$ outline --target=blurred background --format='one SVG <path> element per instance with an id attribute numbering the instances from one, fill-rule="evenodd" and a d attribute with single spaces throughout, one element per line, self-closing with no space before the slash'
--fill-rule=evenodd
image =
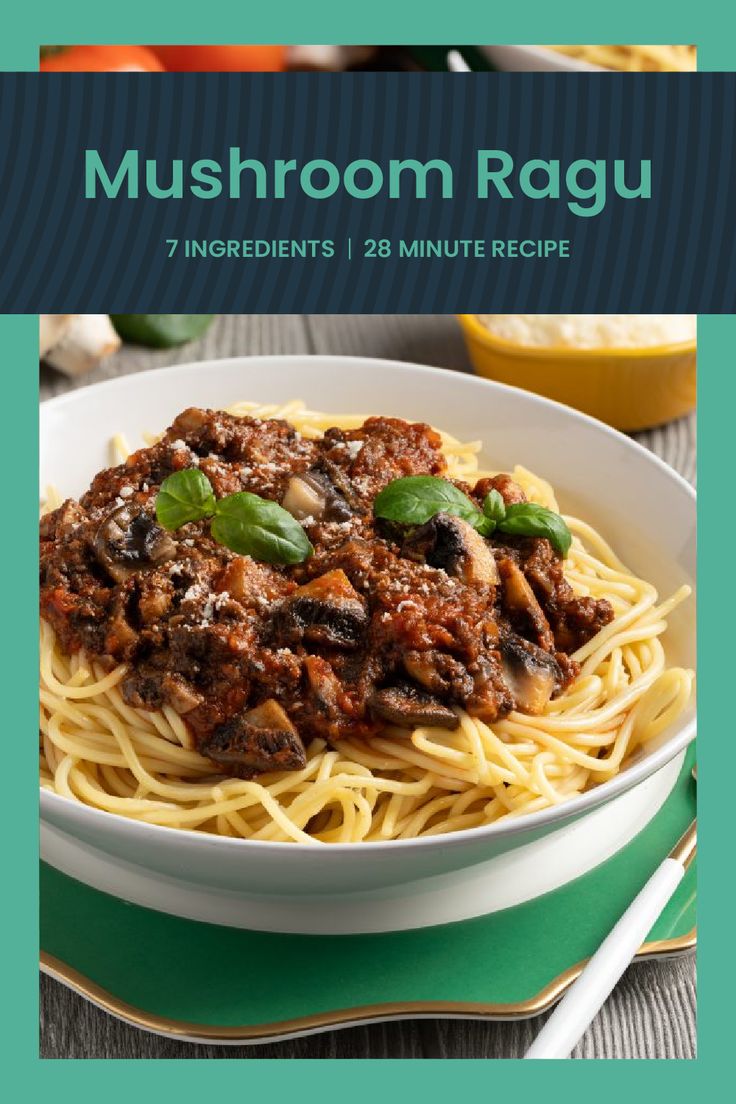
<path id="1" fill-rule="evenodd" d="M 525 71 L 693 71 L 696 67 L 696 47 L 692 45 L 547 45 L 541 46 L 477 45 L 170 45 L 119 45 L 45 45 L 40 47 L 40 67 L 42 71 L 438 71 L 450 69 Z"/>

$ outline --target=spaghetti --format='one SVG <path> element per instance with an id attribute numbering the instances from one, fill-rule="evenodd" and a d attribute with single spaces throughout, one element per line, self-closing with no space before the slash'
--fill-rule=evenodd
<path id="1" fill-rule="evenodd" d="M 630 72 L 649 71 L 696 71 L 696 45 L 603 45 L 553 45 L 546 48 L 603 68 Z"/>
<path id="2" fill-rule="evenodd" d="M 307 748 L 307 764 L 302 770 L 265 774 L 249 780 L 213 774 L 213 763 L 198 753 L 183 719 L 168 705 L 155 713 L 126 704 L 119 686 L 128 669 L 122 664 L 109 671 L 83 652 L 67 655 L 49 624 L 41 622 L 40 785 L 72 800 L 148 823 L 257 840 L 330 843 L 371 842 L 449 833 L 554 806 L 614 776 L 635 753 L 676 718 L 691 697 L 694 673 L 667 665 L 661 641 L 670 612 L 691 593 L 686 585 L 662 603 L 655 588 L 626 569 L 600 535 L 582 520 L 566 517 L 574 542 L 565 563 L 565 575 L 577 594 L 609 599 L 615 618 L 572 656 L 582 665 L 578 678 L 538 716 L 515 711 L 490 726 L 458 708 L 458 728 L 387 729 L 368 739 L 342 739 L 332 746 L 317 738 Z M 317 436 L 329 427 L 357 428 L 364 417 L 316 414 L 297 402 L 277 407 L 240 403 L 230 413 L 285 418 L 306 437 Z M 479 478 L 478 443 L 462 443 L 443 433 L 443 448 L 452 479 Z M 551 486 L 534 474 L 518 466 L 512 475 L 533 502 L 558 510 Z M 119 460 L 130 451 L 119 436 L 112 443 Z M 45 507 L 53 508 L 59 501 L 51 491 Z"/>

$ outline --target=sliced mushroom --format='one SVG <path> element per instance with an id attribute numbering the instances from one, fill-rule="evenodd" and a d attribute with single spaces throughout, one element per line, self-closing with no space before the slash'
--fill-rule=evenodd
<path id="1" fill-rule="evenodd" d="M 343 571 L 337 568 L 300 587 L 282 602 L 275 615 L 274 626 L 278 638 L 287 642 L 306 641 L 310 643 L 348 648 L 357 646 L 369 620 L 364 604 Z"/>
<path id="2" fill-rule="evenodd" d="M 396 686 L 375 691 L 368 697 L 368 706 L 374 715 L 391 723 L 404 727 L 424 726 L 429 727 L 443 727 L 453 729 L 458 727 L 459 719 L 452 709 L 431 695 L 408 684 L 401 684 Z"/>
<path id="3" fill-rule="evenodd" d="M 169 560 L 175 555 L 176 545 L 168 533 L 155 522 L 152 516 L 144 512 L 135 512 L 131 506 L 123 505 L 112 512 L 99 525 L 94 542 L 94 551 L 99 562 L 116 582 L 123 583 L 134 571 Z"/>
<path id="4" fill-rule="evenodd" d="M 291 476 L 281 505 L 298 520 L 310 518 L 315 520 L 338 521 L 346 520 L 352 516 L 352 512 L 344 497 L 334 486 L 326 474 L 315 468 L 303 474 Z"/>
<path id="5" fill-rule="evenodd" d="M 437 514 L 414 532 L 403 542 L 402 553 L 410 558 L 445 570 L 449 575 L 460 578 L 467 585 L 477 587 L 496 585 L 500 579 L 492 551 L 484 539 L 470 524 L 459 518 L 443 512 Z"/>
<path id="6" fill-rule="evenodd" d="M 170 674 L 164 677 L 162 681 L 162 690 L 167 701 L 178 714 L 185 715 L 203 703 L 204 699 L 191 685 L 178 675 Z"/>
<path id="7" fill-rule="evenodd" d="M 404 669 L 411 679 L 430 692 L 444 696 L 451 694 L 456 700 L 462 700 L 472 693 L 473 680 L 464 665 L 457 659 L 451 655 L 434 650 L 410 650 L 403 655 L 403 663 Z"/>
<path id="8" fill-rule="evenodd" d="M 226 565 L 216 582 L 215 589 L 220 592 L 226 592 L 245 606 L 256 607 L 265 599 L 270 602 L 282 597 L 288 587 L 283 576 L 269 564 L 260 563 L 246 556 L 238 556 Z"/>
<path id="9" fill-rule="evenodd" d="M 199 750 L 206 757 L 225 767 L 257 772 L 299 770 L 306 765 L 306 752 L 298 733 L 285 711 L 274 699 L 268 699 L 251 710 L 237 715 L 216 728 L 210 736 L 200 743 Z"/>
<path id="10" fill-rule="evenodd" d="M 311 655 L 306 657 L 304 661 L 304 666 L 311 695 L 320 713 L 330 719 L 336 718 L 340 711 L 338 698 L 342 691 L 342 687 L 329 662 L 318 656 Z"/>
<path id="11" fill-rule="evenodd" d="M 548 622 L 536 597 L 528 581 L 519 567 L 509 556 L 499 562 L 499 572 L 503 583 L 504 603 L 507 609 L 526 614 L 542 646 L 549 650 L 554 649 L 554 638 Z"/>
<path id="12" fill-rule="evenodd" d="M 301 521 L 307 518 L 319 520 L 323 517 L 326 506 L 326 499 L 323 488 L 313 483 L 305 476 L 292 476 L 289 481 L 281 505 L 296 519 Z"/>
<path id="13" fill-rule="evenodd" d="M 502 668 L 504 680 L 513 696 L 516 708 L 523 712 L 536 715 L 543 711 L 561 681 L 561 673 L 558 663 L 552 655 L 512 634 L 506 634 L 503 639 L 500 646 Z"/>

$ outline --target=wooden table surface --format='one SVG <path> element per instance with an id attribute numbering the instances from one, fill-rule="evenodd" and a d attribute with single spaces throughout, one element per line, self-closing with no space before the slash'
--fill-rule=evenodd
<path id="1" fill-rule="evenodd" d="M 121 1023 L 47 977 L 41 977 L 41 1057 L 54 1058 L 520 1058 L 538 1030 L 539 1020 L 499 1023 L 429 1020 L 372 1025 L 259 1047 L 195 1045 L 147 1034 Z M 458 326 L 450 316 L 268 316 L 234 315 L 219 317 L 203 339 L 177 350 L 157 351 L 128 347 L 78 383 L 45 368 L 41 372 L 41 398 L 46 398 L 71 388 L 126 373 L 187 361 L 244 354 L 309 353 L 362 355 L 411 361 L 460 370 L 470 369 Z M 695 1009 L 695 959 L 693 954 L 673 960 L 632 965 L 573 1054 L 574 1058 L 694 1058 L 696 1045 Z M 636 436 L 691 482 L 695 480 L 695 416 Z"/>

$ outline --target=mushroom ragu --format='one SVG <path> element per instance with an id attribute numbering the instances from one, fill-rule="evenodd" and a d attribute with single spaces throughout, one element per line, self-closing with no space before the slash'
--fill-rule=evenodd
<path id="1" fill-rule="evenodd" d="M 537 714 L 570 683 L 579 669 L 570 655 L 613 617 L 608 601 L 576 596 L 564 578 L 561 557 L 545 537 L 481 533 L 465 520 L 442 510 L 422 525 L 403 525 L 374 517 L 375 496 L 392 481 L 415 475 L 446 476 L 440 436 L 428 426 L 378 416 L 351 430 L 332 428 L 316 438 L 303 437 L 286 422 L 189 408 L 180 415 L 158 443 L 133 453 L 124 464 L 100 472 L 78 503 L 69 500 L 41 520 L 41 611 L 68 654 L 82 649 L 105 666 L 128 665 L 120 688 L 128 705 L 149 711 L 168 706 L 183 718 L 199 750 L 222 772 L 245 776 L 271 770 L 294 771 L 305 765 L 305 740 L 366 737 L 383 730 L 399 741 L 414 726 L 456 728 L 460 708 L 491 723 L 514 709 Z M 313 551 L 300 563 L 265 562 L 236 553 L 215 539 L 208 519 L 188 522 L 169 533 L 157 520 L 156 499 L 163 480 L 189 468 L 204 473 L 217 500 L 244 492 L 281 505 L 303 528 Z M 479 508 L 493 490 L 507 506 L 526 502 L 523 490 L 506 474 L 468 485 L 452 481 Z"/>

